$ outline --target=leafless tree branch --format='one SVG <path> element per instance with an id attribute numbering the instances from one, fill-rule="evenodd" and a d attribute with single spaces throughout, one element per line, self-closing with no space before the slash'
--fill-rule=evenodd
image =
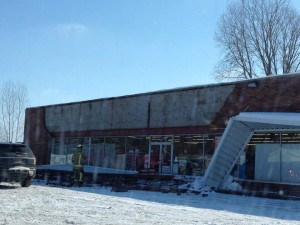
<path id="1" fill-rule="evenodd" d="M 215 38 L 217 45 L 221 50 L 223 54 L 222 58 L 215 67 L 213 75 L 217 80 L 248 79 L 261 76 L 267 76 L 282 73 L 290 73 L 298 70 L 300 63 L 300 29 L 299 27 L 300 17 L 296 10 L 290 4 L 289 0 L 236 0 L 229 3 L 226 11 L 221 17 L 215 34 Z"/>
<path id="2" fill-rule="evenodd" d="M 13 82 L 9 81 L 5 82 L 0 90 L 0 140 L 8 142 L 15 142 L 23 140 L 23 130 L 25 113 L 25 109 L 28 104 L 28 100 L 27 91 L 26 87 L 18 83 Z"/>

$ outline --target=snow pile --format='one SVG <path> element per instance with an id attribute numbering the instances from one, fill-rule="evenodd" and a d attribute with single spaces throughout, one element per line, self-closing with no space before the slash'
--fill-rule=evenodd
<path id="1" fill-rule="evenodd" d="M 204 177 L 198 176 L 195 177 L 191 179 L 190 180 L 186 179 L 186 183 L 180 186 L 179 185 L 179 189 L 185 189 L 192 192 L 209 192 L 213 190 L 214 189 L 210 187 L 205 185 L 202 181 L 202 178 Z M 232 176 L 228 176 L 228 177 L 222 186 L 222 189 L 229 190 L 238 191 L 242 191 L 242 187 L 236 182 L 234 180 Z"/>
<path id="2" fill-rule="evenodd" d="M 187 190 L 191 192 L 199 192 L 199 193 L 203 192 L 207 192 L 211 191 L 211 188 L 207 186 L 205 186 L 202 182 L 202 178 L 201 176 L 197 176 L 195 177 L 186 177 L 184 178 L 185 182 L 184 184 L 178 186 L 178 189 L 181 190 Z"/>
<path id="3" fill-rule="evenodd" d="M 191 185 L 190 190 L 201 190 L 201 189 L 203 186 L 201 182 L 202 177 L 196 176 L 194 181 Z"/>
<path id="4" fill-rule="evenodd" d="M 228 176 L 228 177 L 224 183 L 223 182 L 222 188 L 226 190 L 241 191 L 242 191 L 242 187 L 236 182 L 234 182 L 234 180 L 232 176 Z"/>

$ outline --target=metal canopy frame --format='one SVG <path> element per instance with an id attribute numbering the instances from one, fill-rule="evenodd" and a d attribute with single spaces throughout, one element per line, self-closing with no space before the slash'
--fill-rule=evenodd
<path id="1" fill-rule="evenodd" d="M 247 112 L 245 113 L 241 113 L 234 117 L 230 118 L 229 122 L 223 134 L 219 144 L 207 169 L 203 178 L 202 183 L 205 185 L 217 188 L 221 187 L 233 169 L 240 156 L 250 141 L 254 133 L 279 132 L 293 132 L 300 131 L 300 113 L 277 113 L 269 112 L 271 113 L 263 112 L 262 113 L 256 112 Z"/>

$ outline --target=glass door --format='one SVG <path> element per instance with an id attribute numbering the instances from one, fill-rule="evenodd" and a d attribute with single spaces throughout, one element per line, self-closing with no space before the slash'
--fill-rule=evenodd
<path id="1" fill-rule="evenodd" d="M 168 142 L 151 142 L 150 144 L 149 153 L 150 165 L 150 169 L 154 171 L 152 172 L 163 174 L 172 174 L 173 162 L 173 147 L 172 143 Z"/>

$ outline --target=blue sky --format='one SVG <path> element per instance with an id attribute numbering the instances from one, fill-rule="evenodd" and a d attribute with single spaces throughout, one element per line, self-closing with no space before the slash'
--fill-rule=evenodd
<path id="1" fill-rule="evenodd" d="M 27 88 L 31 106 L 37 106 L 119 96 L 187 86 L 216 83 L 211 77 L 212 70 L 220 56 L 215 44 L 213 37 L 219 17 L 226 9 L 227 0 L 54 0 L 0 0 L 0 86 L 5 81 L 11 80 L 23 83 Z M 297 7 L 300 5 L 300 1 L 295 0 Z"/>

